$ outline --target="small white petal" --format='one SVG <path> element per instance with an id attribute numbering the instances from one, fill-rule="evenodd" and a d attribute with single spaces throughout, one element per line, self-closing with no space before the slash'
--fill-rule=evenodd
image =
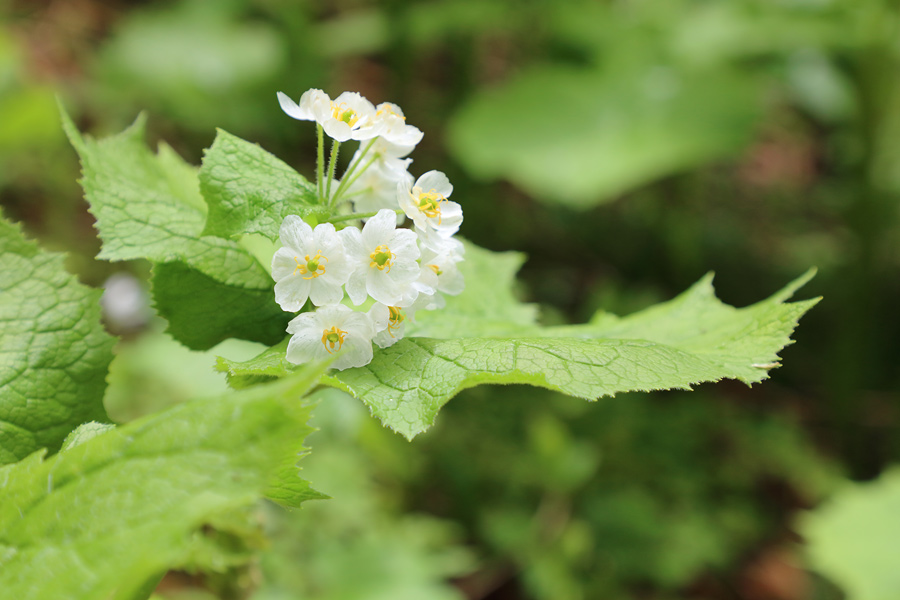
<path id="1" fill-rule="evenodd" d="M 443 172 L 432 170 L 419 177 L 414 186 L 421 188 L 423 192 L 434 191 L 447 199 L 452 193 L 453 187 L 446 175 Z"/>
<path id="2" fill-rule="evenodd" d="M 274 287 L 275 298 L 280 307 L 285 311 L 290 312 L 297 312 L 302 308 L 309 296 L 310 286 L 309 280 L 306 280 L 298 276 L 290 276 L 277 282 Z"/>
<path id="3" fill-rule="evenodd" d="M 279 234 L 282 245 L 299 251 L 305 246 L 305 242 L 311 239 L 313 234 L 312 228 L 297 215 L 289 215 L 285 217 L 280 228 Z"/>

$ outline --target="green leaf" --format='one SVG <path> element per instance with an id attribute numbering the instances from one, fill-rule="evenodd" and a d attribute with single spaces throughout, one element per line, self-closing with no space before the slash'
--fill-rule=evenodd
<path id="1" fill-rule="evenodd" d="M 84 422 L 108 420 L 102 404 L 107 370 L 112 357 L 113 338 L 106 333 L 100 322 L 99 291 L 86 287 L 65 271 L 63 255 L 43 251 L 24 237 L 19 227 L 0 219 L 0 353 L 3 357 L 0 369 L 0 464 L 18 461 L 41 448 L 56 452 L 69 432 Z"/>
<path id="2" fill-rule="evenodd" d="M 443 335 L 454 333 L 453 323 L 459 322 L 459 340 L 409 336 L 387 349 L 376 349 L 373 360 L 368 366 L 335 372 L 323 378 L 321 383 L 342 389 L 363 400 L 385 425 L 410 438 L 430 428 L 440 408 L 461 390 L 486 383 L 531 384 L 591 400 L 621 392 L 689 388 L 698 383 L 729 378 L 751 384 L 767 378 L 769 370 L 779 365 L 777 353 L 791 342 L 790 336 L 800 317 L 819 300 L 783 303 L 814 274 L 808 273 L 768 299 L 740 310 L 716 300 L 709 275 L 675 299 L 622 319 L 603 312 L 586 325 L 543 328 L 533 324 L 533 308 L 508 304 L 514 321 L 507 321 L 494 300 L 511 302 L 511 291 L 486 291 L 487 282 L 496 282 L 488 266 L 497 261 L 505 264 L 498 276 L 508 283 L 518 259 L 515 255 L 493 256 L 483 249 L 472 252 L 472 273 L 479 271 L 486 280 L 467 279 L 468 289 L 454 301 L 452 314 L 442 324 L 424 323 Z M 290 373 L 292 365 L 284 359 L 286 341 L 243 363 L 219 359 L 217 367 L 228 374 L 229 383 L 237 388 Z M 477 300 L 486 294 L 487 299 L 483 313 Z M 441 319 L 442 311 L 435 311 L 433 319 Z"/>
<path id="3" fill-rule="evenodd" d="M 234 361 L 221 357 L 217 357 L 216 371 L 226 373 L 227 382 L 233 389 L 243 389 L 252 385 L 282 377 L 291 373 L 296 366 L 286 360 L 285 355 L 290 336 L 277 344 L 265 350 L 257 356 L 247 361 Z"/>
<path id="4" fill-rule="evenodd" d="M 475 176 L 486 179 L 506 178 L 539 199 L 585 208 L 611 199 L 624 192 L 666 175 L 737 153 L 751 140 L 759 110 L 754 80 L 725 70 L 681 71 L 651 62 L 633 68 L 605 71 L 547 66 L 529 69 L 508 83 L 475 96 L 452 118 L 447 135 L 452 153 Z"/>
<path id="5" fill-rule="evenodd" d="M 900 536 L 900 471 L 896 468 L 883 474 L 877 481 L 861 484 L 850 484 L 821 507 L 804 515 L 800 522 L 802 533 L 807 542 L 808 556 L 813 567 L 843 588 L 849 600 L 893 600 L 900 592 L 900 573 L 897 569 L 897 541 Z"/>
<path id="6" fill-rule="evenodd" d="M 311 429 L 306 423 L 311 408 L 298 401 L 324 369 L 318 364 L 281 381 L 241 392 L 185 403 L 102 434 L 48 460 L 37 453 L 0 471 L 0 549 L 0 587 L 8 597 L 29 598 L 129 599 L 148 579 L 182 563 L 191 544 L 191 535 L 219 515 L 254 502 L 276 482 L 286 458 L 295 454 Z"/>
<path id="7" fill-rule="evenodd" d="M 272 285 L 261 290 L 249 289 L 226 285 L 180 262 L 156 264 L 153 269 L 152 284 L 155 308 L 169 321 L 168 331 L 179 341 L 191 349 L 204 350 L 232 337 L 268 344 L 275 344 L 284 337 L 287 324 L 293 315 L 285 312 L 276 304 Z"/>
<path id="8" fill-rule="evenodd" d="M 201 195 L 196 168 L 186 163 L 166 145 L 162 144 L 158 154 L 153 154 L 144 143 L 144 120 L 141 116 L 130 128 L 119 134 L 98 141 L 81 135 L 63 111 L 64 128 L 81 159 L 83 174 L 81 182 L 103 244 L 99 258 L 111 260 L 146 259 L 169 266 L 156 268 L 159 272 L 154 285 L 159 313 L 170 322 L 169 332 L 178 340 L 194 349 L 207 349 L 216 343 L 209 341 L 235 337 L 268 343 L 278 340 L 271 335 L 272 328 L 284 321 L 279 313 L 277 322 L 257 329 L 243 322 L 257 323 L 274 314 L 273 283 L 268 271 L 245 247 L 235 241 L 201 235 L 206 219 L 207 206 Z M 190 302 L 172 302 L 180 287 L 185 290 L 200 291 Z M 211 332 L 210 326 L 222 328 Z"/>
<path id="9" fill-rule="evenodd" d="M 715 298 L 709 276 L 677 298 L 625 319 L 608 319 L 583 326 L 527 330 L 517 337 L 440 340 L 428 338 L 406 338 L 389 348 L 377 351 L 372 362 L 364 367 L 337 372 L 322 381 L 362 399 L 385 425 L 410 438 L 430 428 L 440 407 L 461 390 L 484 383 L 515 383 L 535 385 L 591 400 L 621 392 L 689 388 L 694 384 L 726 378 L 738 379 L 749 384 L 766 379 L 769 369 L 777 365 L 777 352 L 790 343 L 790 335 L 800 318 L 817 300 L 782 304 L 784 295 L 810 277 L 810 273 L 770 299 L 740 310 L 724 305 Z"/>
<path id="10" fill-rule="evenodd" d="M 273 240 L 278 238 L 279 228 L 285 216 L 292 214 L 303 216 L 319 211 L 315 187 L 288 165 L 260 147 L 219 129 L 213 145 L 206 151 L 199 174 L 201 193 L 210 207 L 204 234 L 226 238 L 232 238 L 248 233 L 259 233 Z M 326 211 L 321 217 L 328 216 Z"/>
<path id="11" fill-rule="evenodd" d="M 206 219 L 207 206 L 200 193 L 197 169 L 183 161 L 168 145 L 160 144 L 159 153 L 154 155 L 144 143 L 145 119 L 142 115 L 125 132 L 100 140 L 81 135 L 63 111 L 64 127 L 81 160 L 83 176 L 81 181 L 103 245 L 98 258 L 116 261 L 120 260 L 147 259 L 154 262 L 181 261 L 223 283 L 254 289 L 261 289 L 273 286 L 269 273 L 238 243 L 209 236 L 200 238 Z"/>

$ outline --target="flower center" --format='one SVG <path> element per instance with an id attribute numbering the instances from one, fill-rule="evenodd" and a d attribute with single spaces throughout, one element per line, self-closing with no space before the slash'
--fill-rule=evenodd
<path id="1" fill-rule="evenodd" d="M 323 330 L 323 335 L 321 341 L 327 352 L 331 354 L 337 344 L 339 352 L 344 342 L 344 339 L 347 334 L 347 332 L 340 329 L 336 326 L 331 327 L 333 328 Z"/>
<path id="2" fill-rule="evenodd" d="M 359 115 L 352 109 L 348 107 L 344 103 L 338 104 L 340 105 L 332 103 L 332 117 L 347 124 L 351 127 L 355 125 L 359 118 Z"/>
<path id="3" fill-rule="evenodd" d="M 322 256 L 320 249 L 312 258 L 307 254 L 304 258 L 305 262 L 301 262 L 295 255 L 294 259 L 297 266 L 295 267 L 294 273 L 298 272 L 302 275 L 310 274 L 302 279 L 313 279 L 327 272 L 322 262 L 328 263 L 329 258 Z"/>
<path id="4" fill-rule="evenodd" d="M 447 199 L 433 189 L 428 192 L 420 192 L 418 196 L 417 206 L 419 210 L 429 218 L 437 217 L 440 225 L 441 213 L 440 204 Z"/>
<path id="5" fill-rule="evenodd" d="M 438 267 L 439 266 L 434 264 L 430 264 L 426 266 L 431 269 L 435 274 L 439 276 L 442 274 L 442 270 Z"/>
<path id="6" fill-rule="evenodd" d="M 401 307 L 389 307 L 389 318 L 388 331 L 389 335 L 393 338 L 394 337 L 393 330 L 399 328 L 402 323 L 405 319 L 401 312 Z"/>
<path id="7" fill-rule="evenodd" d="M 383 272 L 386 269 L 390 273 L 391 261 L 397 257 L 386 245 L 379 245 L 370 255 L 371 262 L 370 264 L 370 268 L 376 268 Z"/>

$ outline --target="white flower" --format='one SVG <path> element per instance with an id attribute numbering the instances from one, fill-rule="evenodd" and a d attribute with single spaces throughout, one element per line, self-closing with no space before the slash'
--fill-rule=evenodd
<path id="1" fill-rule="evenodd" d="M 385 209 L 380 211 L 366 223 L 362 230 L 347 228 L 341 231 L 349 260 L 354 267 L 346 286 L 349 297 L 357 305 L 362 304 L 368 295 L 386 305 L 396 305 L 419 275 L 417 235 L 408 229 L 396 229 L 396 217 L 393 211 Z"/>
<path id="2" fill-rule="evenodd" d="M 328 103 L 320 102 L 313 104 L 313 112 L 316 120 L 330 137 L 340 142 L 344 142 L 350 139 L 361 140 L 367 140 L 378 136 L 382 125 L 374 119 L 375 115 L 375 108 L 370 102 L 359 94 L 354 92 L 343 92 L 335 100 Z"/>
<path id="3" fill-rule="evenodd" d="M 320 124 L 329 136 L 339 142 L 344 142 L 351 139 L 366 140 L 377 137 L 385 125 L 384 121 L 375 118 L 375 107 L 366 99 L 356 92 L 344 92 L 332 101 L 329 95 L 318 89 L 310 89 L 302 95 L 299 103 L 295 103 L 286 95 L 281 92 L 277 93 L 280 106 L 291 117 L 301 120 L 313 120 Z"/>
<path id="4" fill-rule="evenodd" d="M 398 184 L 397 191 L 398 201 L 401 207 L 408 217 L 414 221 L 416 227 L 424 231 L 433 230 L 443 237 L 451 237 L 459 228 L 463 219 L 461 207 L 456 203 L 446 199 L 452 194 L 453 187 L 444 173 L 437 171 L 430 171 L 419 177 L 412 189 L 403 184 Z"/>
<path id="5" fill-rule="evenodd" d="M 380 348 L 387 348 L 403 338 L 407 317 L 405 314 L 409 309 L 396 306 L 387 306 L 377 302 L 368 312 L 374 326 L 375 334 L 373 340 Z"/>
<path id="6" fill-rule="evenodd" d="M 280 239 L 283 246 L 275 252 L 272 261 L 272 277 L 276 281 L 275 290 L 276 301 L 284 311 L 295 312 L 300 310 L 308 298 L 317 306 L 340 303 L 344 295 L 341 287 L 347 280 L 353 267 L 348 263 L 341 237 L 332 224 L 319 224 L 314 230 L 297 215 L 287 215 L 280 228 Z"/>
<path id="7" fill-rule="evenodd" d="M 457 266 L 457 262 L 463 260 L 461 256 L 452 252 L 446 252 L 439 254 L 427 248 L 423 248 L 421 256 L 421 264 L 423 268 L 433 272 L 436 277 L 436 290 L 451 295 L 458 295 L 463 291 L 465 286 L 463 277 Z"/>
<path id="8" fill-rule="evenodd" d="M 288 361 L 296 364 L 325 359 L 334 355 L 338 356 L 331 366 L 339 370 L 367 365 L 373 359 L 372 339 L 375 333 L 371 319 L 365 313 L 354 311 L 342 305 L 320 307 L 314 312 L 302 313 L 290 321 L 286 331 L 292 335 L 287 348 L 286 357 Z"/>
<path id="9" fill-rule="evenodd" d="M 287 95 L 281 92 L 277 92 L 277 96 L 280 105 L 283 111 L 294 119 L 303 120 L 316 120 L 313 108 L 315 104 L 322 104 L 330 106 L 331 101 L 328 95 L 320 89 L 310 89 L 303 93 L 300 99 L 299 104 L 290 99 Z"/>
<path id="10" fill-rule="evenodd" d="M 401 108 L 393 103 L 385 102 L 378 105 L 376 109 L 376 119 L 382 123 L 380 137 L 390 143 L 399 146 L 412 148 L 421 141 L 423 134 L 418 128 L 406 124 L 406 120 Z"/>

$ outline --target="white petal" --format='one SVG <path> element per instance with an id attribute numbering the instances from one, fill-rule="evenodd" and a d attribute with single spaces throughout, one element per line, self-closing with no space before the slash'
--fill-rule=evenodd
<path id="1" fill-rule="evenodd" d="M 309 241 L 313 239 L 313 229 L 307 224 L 297 215 L 287 215 L 282 223 L 279 234 L 282 245 L 293 249 L 298 252 L 302 250 Z"/>
<path id="2" fill-rule="evenodd" d="M 272 276 L 275 281 L 279 281 L 293 274 L 297 267 L 297 263 L 294 259 L 294 251 L 288 248 L 282 247 L 277 250 L 273 256 L 271 268 L 272 272 Z"/>
<path id="3" fill-rule="evenodd" d="M 400 301 L 407 286 L 399 285 L 389 277 L 387 272 L 372 268 L 370 268 L 366 278 L 366 289 L 369 295 L 377 301 L 390 306 L 395 305 Z"/>
<path id="4" fill-rule="evenodd" d="M 446 198 L 452 195 L 453 187 L 446 175 L 443 172 L 432 170 L 419 177 L 415 185 L 421 188 L 423 192 L 427 192 L 434 191 Z"/>
<path id="5" fill-rule="evenodd" d="M 387 209 L 383 209 L 367 221 L 362 231 L 362 244 L 364 249 L 370 252 L 376 247 L 380 245 L 387 244 L 396 228 L 396 216 L 394 212 Z"/>
<path id="6" fill-rule="evenodd" d="M 328 108 L 331 104 L 330 97 L 326 93 L 319 89 L 315 89 L 306 90 L 299 100 L 299 108 L 310 116 L 307 117 L 308 120 L 316 120 L 316 106 L 322 106 Z"/>
<path id="7" fill-rule="evenodd" d="M 277 282 L 274 287 L 275 300 L 284 311 L 291 312 L 296 312 L 300 310 L 306 302 L 310 289 L 309 281 L 298 276 L 290 276 Z"/>
<path id="8" fill-rule="evenodd" d="M 450 201 L 440 203 L 441 207 L 440 224 L 437 218 L 429 219 L 429 223 L 442 237 L 449 237 L 457 232 L 463 220 L 462 209 L 458 203 Z"/>
<path id="9" fill-rule="evenodd" d="M 368 296 L 366 281 L 368 266 L 355 270 L 350 276 L 346 286 L 347 293 L 354 305 L 359 305 L 365 302 Z"/>
<path id="10" fill-rule="evenodd" d="M 322 306 L 338 304 L 343 299 L 344 295 L 341 284 L 337 284 L 322 276 L 309 280 L 311 282 L 309 294 L 311 301 L 317 306 Z"/>
<path id="11" fill-rule="evenodd" d="M 330 137 L 339 142 L 345 142 L 351 139 L 351 127 L 346 123 L 333 118 L 331 118 L 321 123 L 326 134 Z"/>
<path id="12" fill-rule="evenodd" d="M 279 91 L 277 92 L 277 96 L 280 106 L 285 113 L 295 119 L 302 120 L 312 120 L 312 116 L 305 111 L 285 94 Z"/>
<path id="13" fill-rule="evenodd" d="M 371 338 L 367 339 L 362 339 L 351 335 L 347 335 L 338 357 L 331 365 L 335 370 L 343 370 L 348 368 L 361 367 L 367 365 L 373 359 L 373 352 Z"/>
<path id="14" fill-rule="evenodd" d="M 381 303 L 376 302 L 369 310 L 367 313 L 372 323 L 374 332 L 380 332 L 388 327 L 390 320 L 390 311 L 388 306 Z"/>

